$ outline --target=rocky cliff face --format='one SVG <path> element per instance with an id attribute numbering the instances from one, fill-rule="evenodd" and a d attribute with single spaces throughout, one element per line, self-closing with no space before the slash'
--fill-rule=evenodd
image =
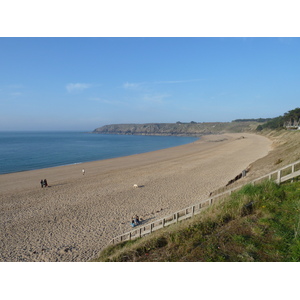
<path id="1" fill-rule="evenodd" d="M 104 134 L 111 134 L 134 135 L 171 135 L 198 136 L 208 134 L 215 134 L 229 132 L 238 132 L 249 131 L 253 127 L 253 122 L 222 122 L 200 123 L 181 123 L 159 123 L 137 124 L 120 124 L 106 125 L 98 128 L 93 131 L 93 133 Z"/>

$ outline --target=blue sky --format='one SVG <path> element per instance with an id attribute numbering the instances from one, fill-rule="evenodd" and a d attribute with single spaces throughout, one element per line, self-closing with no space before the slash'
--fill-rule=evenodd
<path id="1" fill-rule="evenodd" d="M 0 130 L 92 130 L 105 124 L 192 121 L 201 122 L 220 121 L 225 122 L 240 118 L 275 117 L 299 106 L 300 92 L 300 38 L 208 38 L 202 37 L 162 38 L 106 38 L 102 37 L 96 38 L 9 38 L 1 37 L 0 42 Z"/>

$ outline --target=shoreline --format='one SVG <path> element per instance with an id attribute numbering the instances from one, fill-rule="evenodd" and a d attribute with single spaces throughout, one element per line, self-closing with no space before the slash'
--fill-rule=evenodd
<path id="1" fill-rule="evenodd" d="M 20 178 L 24 177 L 21 175 L 27 175 L 27 172 L 30 177 L 31 177 L 33 173 L 38 173 L 42 175 L 47 175 L 47 173 L 53 173 L 50 171 L 57 168 L 59 173 L 59 169 L 71 167 L 71 168 L 75 170 L 75 166 L 79 166 L 81 168 L 77 170 L 77 173 L 81 174 L 81 170 L 86 168 L 86 166 L 88 166 L 96 164 L 101 164 L 101 162 L 107 163 L 116 160 L 130 159 L 142 155 L 154 154 L 161 151 L 166 151 L 170 149 L 174 149 L 174 150 L 179 147 L 184 147 L 188 145 L 190 145 L 198 141 L 205 140 L 202 135 L 201 137 L 195 137 L 196 139 L 195 141 L 185 144 L 177 146 L 165 148 L 157 150 L 139 153 L 111 158 L 107 158 L 103 159 L 84 162 L 81 162 L 63 165 L 48 167 L 42 168 L 15 172 L 0 174 L 0 185 L 1 183 L 1 178 L 7 176 Z M 2 192 L 4 191 L 4 185 L 1 186 Z M 218 135 L 210 135 L 213 136 L 220 136 Z M 12 184 L 15 186 L 14 182 Z"/>
<path id="2" fill-rule="evenodd" d="M 4 236 L 0 245 L 0 261 L 89 261 L 114 237 L 131 229 L 130 222 L 131 215 L 138 214 L 147 223 L 206 198 L 210 192 L 225 185 L 231 179 L 256 160 L 267 155 L 271 149 L 272 141 L 265 137 L 246 133 L 234 133 L 236 134 L 209 135 L 188 144 L 140 154 L 73 165 L 0 175 L 1 224 Z M 41 188 L 39 182 L 41 178 L 46 178 L 50 188 Z M 140 188 L 132 188 L 135 183 Z M 86 170 L 82 176 L 82 168 Z"/>
<path id="3" fill-rule="evenodd" d="M 13 171 L 2 173 L 0 171 L 0 176 L 2 175 L 6 175 L 10 174 L 19 173 L 30 171 L 34 171 L 53 168 L 57 167 L 61 167 L 75 165 L 86 163 L 90 163 L 110 159 L 125 157 L 133 155 L 135 155 L 152 152 L 161 150 L 166 149 L 177 147 L 176 145 L 174 146 L 165 146 L 165 148 L 163 148 L 155 150 L 145 150 L 145 152 L 126 154 L 120 156 L 116 156 L 101 158 L 84 161 L 85 160 L 83 157 L 83 161 L 80 161 L 63 164 L 57 163 L 59 164 L 55 165 L 54 166 L 52 162 L 51 165 L 43 167 L 37 167 L 30 169 L 26 169 Z M 187 138 L 192 138 L 195 140 L 194 141 L 183 143 L 185 144 L 180 144 L 177 146 L 183 146 L 193 142 L 197 140 L 201 139 L 201 136 L 192 136 L 184 135 L 180 136 L 180 135 L 177 136 L 173 135 L 173 137 L 177 137 L 182 138 L 186 137 Z M 161 136 L 159 135 L 135 135 L 138 136 Z M 114 135 L 112 134 L 97 134 L 100 135 Z M 37 131 L 36 133 L 42 133 Z M 65 133 L 63 130 L 61 133 Z M 78 132 L 74 132 L 72 133 L 76 133 Z M 123 134 L 121 135 L 125 135 L 127 134 Z M 48 132 L 51 133 L 53 132 Z M 171 136 L 170 134 L 169 137 Z"/>

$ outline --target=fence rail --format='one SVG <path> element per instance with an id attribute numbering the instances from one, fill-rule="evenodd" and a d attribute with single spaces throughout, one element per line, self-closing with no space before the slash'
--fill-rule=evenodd
<path id="1" fill-rule="evenodd" d="M 180 210 L 163 218 L 154 221 L 148 224 L 142 225 L 142 224 L 135 229 L 131 231 L 118 236 L 112 239 L 109 244 L 114 244 L 120 242 L 137 238 L 150 234 L 155 231 L 170 225 L 186 219 L 190 218 L 199 213 L 204 209 L 210 206 L 217 201 L 231 194 L 232 192 L 242 188 L 245 184 L 233 188 L 225 191 L 214 196 L 212 196 L 193 205 Z M 274 181 L 278 184 L 290 180 L 300 175 L 300 160 L 279 169 L 271 172 L 252 181 L 247 183 L 257 184 L 267 179 Z"/>

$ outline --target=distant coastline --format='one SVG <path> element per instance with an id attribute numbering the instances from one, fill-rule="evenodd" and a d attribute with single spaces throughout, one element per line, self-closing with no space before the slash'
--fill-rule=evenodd
<path id="1" fill-rule="evenodd" d="M 146 135 L 169 136 L 187 136 L 198 137 L 204 135 L 215 134 L 247 132 L 251 131 L 257 127 L 258 122 L 252 121 L 234 121 L 230 122 L 208 122 L 198 123 L 194 122 L 186 123 L 179 122 L 175 123 L 157 123 L 135 124 L 116 124 L 106 125 L 95 129 L 92 133 L 101 134 L 128 135 Z"/>

